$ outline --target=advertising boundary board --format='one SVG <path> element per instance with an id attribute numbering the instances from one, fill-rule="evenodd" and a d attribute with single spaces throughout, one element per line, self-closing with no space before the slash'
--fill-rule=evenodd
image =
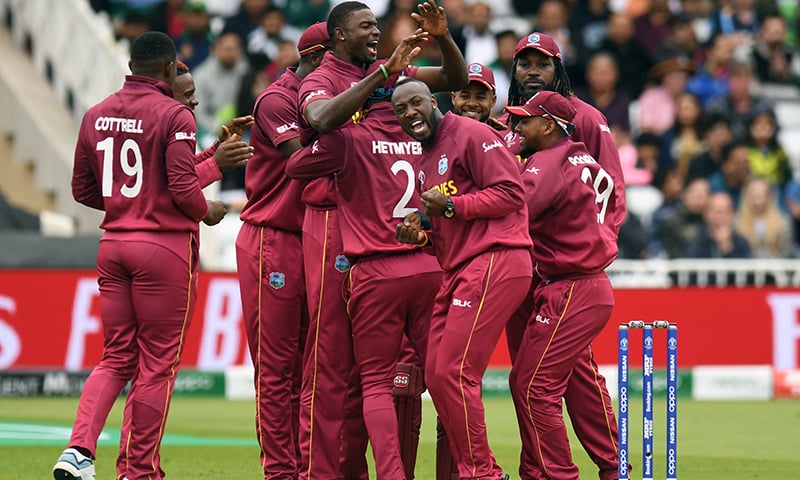
<path id="1" fill-rule="evenodd" d="M 663 319 L 678 324 L 680 343 L 679 365 L 681 369 L 703 366 L 766 365 L 780 371 L 800 370 L 800 288 L 702 288 L 694 287 L 661 289 L 615 289 L 616 304 L 611 320 L 592 345 L 597 364 L 612 365 L 616 363 L 616 330 L 619 323 L 637 319 L 650 321 Z M 0 370 L 60 370 L 78 372 L 89 370 L 99 361 L 102 350 L 102 333 L 96 277 L 94 270 L 0 270 Z M 221 372 L 229 367 L 250 365 L 243 328 L 238 283 L 236 274 L 201 272 L 198 287 L 198 303 L 187 335 L 182 367 L 191 370 Z M 491 359 L 490 368 L 503 370 L 510 367 L 505 338 L 501 338 Z M 665 367 L 664 331 L 655 331 L 655 368 Z M 631 333 L 631 367 L 641 365 L 641 340 Z"/>

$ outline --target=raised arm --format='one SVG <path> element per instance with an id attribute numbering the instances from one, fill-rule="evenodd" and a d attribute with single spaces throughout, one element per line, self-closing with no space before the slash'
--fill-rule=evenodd
<path id="1" fill-rule="evenodd" d="M 429 33 L 437 42 L 441 51 L 443 62 L 441 66 L 435 67 L 421 67 L 418 71 L 416 77 L 427 84 L 432 92 L 450 91 L 462 89 L 468 85 L 469 81 L 464 57 L 450 34 L 444 8 L 436 5 L 435 0 L 429 0 L 426 2 L 418 5 L 419 14 L 415 12 L 410 15 L 419 23 L 421 29 Z"/>

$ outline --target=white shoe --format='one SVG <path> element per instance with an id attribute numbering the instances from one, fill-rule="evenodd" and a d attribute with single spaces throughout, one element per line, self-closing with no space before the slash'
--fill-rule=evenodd
<path id="1" fill-rule="evenodd" d="M 92 459 L 81 454 L 78 450 L 71 448 L 67 448 L 62 453 L 53 468 L 53 475 L 55 480 L 95 480 L 95 469 Z"/>

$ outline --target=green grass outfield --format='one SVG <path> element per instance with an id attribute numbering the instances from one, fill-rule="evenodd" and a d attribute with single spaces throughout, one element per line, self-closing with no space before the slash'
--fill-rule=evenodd
<path id="1" fill-rule="evenodd" d="M 800 479 L 800 400 L 786 400 L 746 402 L 699 402 L 681 398 L 679 406 L 679 479 L 715 480 L 758 479 Z M 254 405 L 252 401 L 229 401 L 217 398 L 175 397 L 162 449 L 162 464 L 170 480 L 197 479 L 254 480 L 262 477 L 253 432 Z M 0 479 L 39 480 L 51 478 L 52 465 L 66 443 L 78 398 L 5 398 L 0 398 Z M 519 439 L 511 398 L 495 397 L 486 399 L 490 443 L 501 466 L 515 478 L 518 465 Z M 118 402 L 111 414 L 98 451 L 97 480 L 113 480 L 122 404 Z M 434 478 L 435 422 L 431 403 L 426 400 L 416 479 L 430 480 Z M 641 478 L 641 401 L 633 400 L 631 407 L 631 457 L 635 467 L 632 478 Z M 663 398 L 656 397 L 655 479 L 664 479 L 664 429 Z M 573 453 L 584 480 L 597 478 L 594 467 L 572 436 Z"/>

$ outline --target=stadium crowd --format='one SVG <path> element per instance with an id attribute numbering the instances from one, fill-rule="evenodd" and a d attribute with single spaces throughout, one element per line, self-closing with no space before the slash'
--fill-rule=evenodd
<path id="1" fill-rule="evenodd" d="M 515 43 L 522 35 L 534 30 L 550 34 L 558 42 L 575 94 L 604 113 L 615 136 L 625 176 L 630 209 L 619 239 L 620 258 L 732 257 L 777 258 L 797 257 L 800 252 L 800 184 L 796 179 L 797 145 L 781 145 L 776 104 L 780 102 L 800 103 L 800 9 L 794 0 L 442 0 L 453 37 L 468 63 L 480 62 L 492 68 L 498 92 L 493 116 L 501 115 L 506 103 Z M 110 15 L 119 42 L 128 42 L 146 30 L 162 30 L 174 39 L 181 59 L 193 71 L 200 103 L 196 111 L 200 149 L 211 145 L 220 126 L 231 119 L 252 113 L 255 97 L 299 59 L 295 46 L 305 27 L 324 19 L 338 0 L 89 0 L 95 10 Z M 416 0 L 368 0 L 382 30 L 379 58 L 387 57 L 401 39 L 415 28 L 408 13 L 416 6 Z M 223 174 L 223 198 L 235 208 L 244 204 L 244 168 Z M 431 44 L 414 63 L 421 66 L 441 63 L 439 49 Z M 712 197 L 722 191 L 731 198 L 730 208 L 715 209 Z M 452 110 L 449 95 L 437 94 L 440 110 Z M 710 232 L 703 245 L 701 231 Z"/>

